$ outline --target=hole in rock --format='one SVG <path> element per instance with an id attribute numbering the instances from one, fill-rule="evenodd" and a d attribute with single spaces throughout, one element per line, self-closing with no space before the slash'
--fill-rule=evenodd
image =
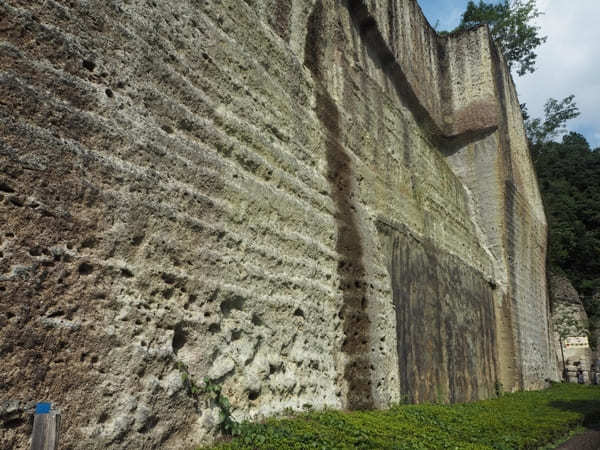
<path id="1" fill-rule="evenodd" d="M 29 250 L 29 254 L 32 256 L 38 257 L 36 256 L 41 256 L 42 253 L 41 248 L 36 246 L 37 247 L 34 247 Z"/>
<path id="2" fill-rule="evenodd" d="M 13 193 L 15 192 L 13 188 L 10 187 L 10 186 L 3 182 L 0 182 L 0 191 L 3 192 L 9 193 Z"/>
<path id="3" fill-rule="evenodd" d="M 92 237 L 86 239 L 81 243 L 81 247 L 82 249 L 89 248 L 94 248 L 96 244 L 96 239 Z"/>
<path id="4" fill-rule="evenodd" d="M 176 279 L 175 275 L 166 273 L 163 273 L 161 276 L 162 279 L 165 283 L 170 284 L 174 284 L 176 280 Z"/>
<path id="5" fill-rule="evenodd" d="M 18 207 L 22 207 L 24 206 L 24 202 L 20 199 L 16 197 L 13 197 L 9 198 L 9 200 L 13 205 Z"/>
<path id="6" fill-rule="evenodd" d="M 139 246 L 143 240 L 144 239 L 144 235 L 142 233 L 141 235 L 137 235 L 132 237 L 130 240 L 132 245 L 137 246 Z"/>
<path id="7" fill-rule="evenodd" d="M 208 298 L 208 302 L 212 302 L 217 298 L 219 293 L 219 289 L 218 288 L 214 290 Z"/>
<path id="8" fill-rule="evenodd" d="M 297 317 L 305 318 L 304 312 L 299 308 L 297 308 L 294 312 L 294 314 L 293 315 Z"/>
<path id="9" fill-rule="evenodd" d="M 121 268 L 120 270 L 121 276 L 125 277 L 126 278 L 130 278 L 134 277 L 134 275 L 129 269 L 125 268 Z"/>
<path id="10" fill-rule="evenodd" d="M 19 427 L 25 424 L 25 420 L 24 419 L 19 417 L 20 418 L 15 418 L 7 421 L 3 423 L 3 428 L 10 429 L 18 428 Z"/>
<path id="11" fill-rule="evenodd" d="M 256 391 L 252 391 L 248 393 L 248 398 L 250 401 L 254 401 L 255 400 L 259 397 L 260 393 L 261 392 Z"/>
<path id="12" fill-rule="evenodd" d="M 264 323 L 258 314 L 253 314 L 251 320 L 254 325 L 258 326 L 262 326 Z"/>
<path id="13" fill-rule="evenodd" d="M 83 61 L 82 64 L 84 68 L 90 71 L 94 71 L 94 70 L 96 66 L 95 62 L 94 62 L 91 60 L 87 59 Z"/>
<path id="14" fill-rule="evenodd" d="M 111 89 L 107 89 L 106 88 L 105 93 L 109 98 L 113 98 L 114 95 L 112 90 Z"/>
<path id="15" fill-rule="evenodd" d="M 209 326 L 209 332 L 214 333 L 212 334 L 220 332 L 221 328 L 219 324 L 215 323 L 214 323 Z"/>
<path id="16" fill-rule="evenodd" d="M 93 265 L 89 264 L 91 263 L 84 262 L 80 264 L 78 268 L 78 272 L 82 275 L 88 275 L 92 273 L 94 269 Z"/>
<path id="17" fill-rule="evenodd" d="M 158 422 L 159 420 L 157 416 L 151 415 L 147 420 L 143 427 L 139 432 L 143 434 L 148 432 L 154 428 Z"/>
<path id="18" fill-rule="evenodd" d="M 235 330 L 237 331 L 233 331 L 231 335 L 232 339 L 232 341 L 235 341 L 240 339 L 242 332 L 239 330 Z"/>
<path id="19" fill-rule="evenodd" d="M 222 302 L 220 306 L 222 313 L 226 316 L 230 314 L 232 310 L 242 310 L 245 301 L 243 297 L 235 295 L 233 295 Z"/>
<path id="20" fill-rule="evenodd" d="M 172 346 L 175 353 L 176 353 L 185 345 L 187 337 L 186 334 L 185 330 L 182 328 L 181 324 L 177 324 L 175 328 L 172 342 Z"/>

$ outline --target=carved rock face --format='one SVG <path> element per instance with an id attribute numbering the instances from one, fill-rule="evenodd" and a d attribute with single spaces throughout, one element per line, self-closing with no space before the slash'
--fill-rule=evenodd
<path id="1" fill-rule="evenodd" d="M 563 369 L 563 355 L 565 359 L 565 365 L 570 372 L 571 381 L 576 381 L 576 373 L 578 369 L 586 370 L 586 379 L 589 380 L 588 371 L 595 362 L 588 337 L 589 329 L 589 322 L 587 314 L 577 292 L 571 283 L 565 276 L 550 272 L 549 281 L 550 300 L 552 307 L 552 315 L 554 336 L 556 352 L 559 368 Z M 562 334 L 562 349 L 559 340 Z"/>
<path id="2" fill-rule="evenodd" d="M 213 1 L 7 1 L 0 6 L 0 447 L 25 447 L 30 433 L 28 409 L 34 401 L 52 401 L 62 412 L 61 446 L 79 448 L 94 446 L 182 448 L 207 441 L 219 427 L 219 413 L 206 395 L 190 395 L 190 380 L 200 386 L 205 377 L 222 386 L 237 419 L 255 419 L 293 408 L 379 408 L 404 399 L 458 401 L 489 397 L 500 380 L 506 390 L 537 387 L 557 372 L 549 338 L 545 275 L 546 221 L 526 147 L 519 105 L 509 73 L 484 29 L 448 38 L 437 37 L 413 0 L 369 2 L 232 0 Z"/>

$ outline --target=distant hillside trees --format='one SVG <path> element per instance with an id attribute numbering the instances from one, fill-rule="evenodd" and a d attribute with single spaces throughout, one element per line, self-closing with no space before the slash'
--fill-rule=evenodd
<path id="1" fill-rule="evenodd" d="M 580 134 L 572 132 L 563 137 L 561 142 L 549 142 L 537 144 L 537 155 L 535 165 L 549 223 L 549 263 L 551 267 L 559 269 L 567 275 L 578 292 L 588 298 L 600 289 L 600 149 L 592 150 L 584 137 Z M 586 310 L 592 305 L 587 305 Z"/>
<path id="2" fill-rule="evenodd" d="M 562 100 L 549 99 L 544 106 L 544 119 L 529 117 L 526 105 L 521 105 L 526 133 L 544 204 L 549 227 L 548 263 L 550 271 L 566 275 L 581 297 L 592 326 L 596 327 L 600 322 L 600 149 L 593 150 L 583 135 L 573 132 L 566 134 L 565 124 L 569 120 L 579 116 L 579 110 L 574 100 L 574 96 L 570 95 Z M 555 141 L 562 134 L 561 142 Z M 592 343 L 597 344 L 593 338 Z"/>

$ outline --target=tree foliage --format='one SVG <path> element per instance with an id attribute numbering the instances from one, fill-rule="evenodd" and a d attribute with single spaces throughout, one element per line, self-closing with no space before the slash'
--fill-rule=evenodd
<path id="1" fill-rule="evenodd" d="M 583 299 L 583 303 L 590 320 L 600 318 L 600 303 L 592 297 L 600 291 L 600 149 L 592 150 L 587 141 L 581 134 L 572 132 L 563 136 L 561 142 L 548 141 L 537 144 L 534 162 L 545 207 L 549 228 L 548 263 L 553 271 L 565 273 Z"/>
<path id="2" fill-rule="evenodd" d="M 533 150 L 554 139 L 561 134 L 566 132 L 565 125 L 567 121 L 577 117 L 580 113 L 578 108 L 574 100 L 574 95 L 571 95 L 560 101 L 552 98 L 548 99 L 544 106 L 545 119 L 535 118 L 530 118 L 527 109 L 526 105 L 521 105 L 525 122 L 526 135 Z"/>
<path id="3" fill-rule="evenodd" d="M 535 0 L 504 0 L 497 4 L 484 2 L 480 0 L 478 4 L 470 0 L 457 30 L 469 29 L 484 24 L 489 26 L 492 38 L 496 42 L 503 54 L 509 68 L 516 68 L 517 73 L 521 76 L 529 72 L 534 72 L 535 61 L 537 56 L 534 50 L 546 41 L 547 37 L 541 36 L 539 27 L 532 24 L 531 21 L 543 14 L 537 9 Z"/>

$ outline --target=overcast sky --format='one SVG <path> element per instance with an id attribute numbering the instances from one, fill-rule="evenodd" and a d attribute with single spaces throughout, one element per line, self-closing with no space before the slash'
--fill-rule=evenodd
<path id="1" fill-rule="evenodd" d="M 581 112 L 580 116 L 567 124 L 569 130 L 580 132 L 585 136 L 593 147 L 600 147 L 600 0 L 537 0 L 538 9 L 546 13 L 538 19 L 542 34 L 548 36 L 548 41 L 536 50 L 538 55 L 535 73 L 521 77 L 514 75 L 521 103 L 527 103 L 530 114 L 534 117 L 543 117 L 543 104 L 550 96 L 559 100 L 571 94 L 575 94 L 575 100 Z M 453 29 L 460 22 L 460 17 L 466 6 L 468 0 L 418 0 L 430 23 L 440 31 Z"/>

